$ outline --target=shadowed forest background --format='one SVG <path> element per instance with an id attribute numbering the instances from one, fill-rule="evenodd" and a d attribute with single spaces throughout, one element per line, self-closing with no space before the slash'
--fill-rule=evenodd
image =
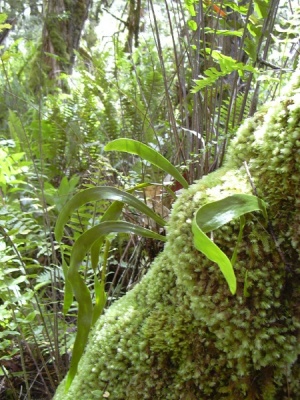
<path id="1" fill-rule="evenodd" d="M 106 143 L 119 138 L 133 139 L 144 143 L 156 150 L 180 170 L 187 182 L 191 183 L 222 166 L 227 147 L 241 123 L 268 101 L 276 98 L 297 67 L 299 55 L 300 4 L 298 0 L 203 1 L 185 0 L 115 0 L 111 1 L 71 0 L 28 1 L 0 0 L 0 268 L 0 399 L 51 399 L 56 388 L 68 370 L 76 333 L 78 303 L 69 298 L 69 307 L 65 307 L 64 295 L 69 292 L 66 288 L 65 274 L 73 245 L 82 234 L 95 225 L 108 209 L 110 202 L 105 200 L 84 204 L 70 218 L 60 242 L 54 234 L 55 223 L 64 205 L 78 191 L 99 186 L 111 186 L 133 193 L 163 218 L 168 217 L 176 192 L 182 188 L 180 182 L 171 180 L 168 174 L 133 155 L 104 152 Z M 85 257 L 80 272 L 100 313 L 134 286 L 146 272 L 154 258 L 163 248 L 163 242 L 156 239 L 165 232 L 157 223 L 130 206 L 122 208 L 121 219 L 154 232 L 150 237 L 121 233 L 109 233 L 96 253 Z"/>

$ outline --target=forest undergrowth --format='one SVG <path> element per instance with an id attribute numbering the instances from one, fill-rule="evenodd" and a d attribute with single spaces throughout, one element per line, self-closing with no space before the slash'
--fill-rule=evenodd
<path id="1" fill-rule="evenodd" d="M 74 245 L 84 234 L 101 222 L 115 219 L 137 226 L 127 230 L 120 225 L 105 234 L 78 266 L 78 282 L 83 282 L 94 308 L 93 323 L 107 307 L 133 287 L 144 276 L 153 260 L 163 248 L 164 224 L 160 222 L 167 219 L 176 196 L 185 184 L 180 179 L 171 177 L 166 166 L 161 169 L 135 154 L 105 152 L 106 144 L 122 137 L 147 144 L 177 167 L 186 183 L 190 184 L 221 166 L 228 145 L 240 124 L 263 104 L 279 95 L 282 87 L 297 67 L 299 51 L 299 3 L 273 0 L 198 2 L 192 0 L 144 2 L 137 0 L 104 6 L 100 1 L 94 1 L 81 34 L 80 44 L 74 51 L 76 61 L 71 72 L 52 73 L 49 65 L 38 64 L 45 28 L 43 16 L 47 15 L 47 9 L 40 4 L 28 14 L 29 2 L 22 5 L 8 1 L 0 11 L 0 336 L 0 399 L 51 399 L 56 388 L 68 370 L 77 331 L 78 301 L 74 299 L 68 269 Z M 65 204 L 77 194 L 98 187 L 119 189 L 128 194 L 125 198 L 108 189 L 106 197 L 82 202 L 70 216 L 58 240 L 54 230 Z M 62 21 L 69 20 L 71 11 L 52 16 L 62 30 Z M 63 56 L 45 47 L 42 52 L 58 63 Z M 105 18 L 111 18 L 116 27 L 112 34 L 104 24 Z M 96 28 L 101 26 L 108 34 L 100 37 Z M 159 216 L 156 221 L 149 210 Z"/>

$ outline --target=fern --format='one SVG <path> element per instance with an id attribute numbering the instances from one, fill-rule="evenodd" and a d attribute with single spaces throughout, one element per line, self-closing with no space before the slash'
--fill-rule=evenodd
<path id="1" fill-rule="evenodd" d="M 219 64 L 220 70 L 218 70 L 214 67 L 209 68 L 203 72 L 206 77 L 202 76 L 201 79 L 195 80 L 195 85 L 191 92 L 195 93 L 202 89 L 212 85 L 217 82 L 221 78 L 230 75 L 232 72 L 237 71 L 240 77 L 244 78 L 246 72 L 258 73 L 258 70 L 250 65 L 245 65 L 244 63 L 236 61 L 231 57 L 225 55 L 218 51 L 214 50 L 212 51 L 208 50 L 208 51 L 215 62 Z"/>

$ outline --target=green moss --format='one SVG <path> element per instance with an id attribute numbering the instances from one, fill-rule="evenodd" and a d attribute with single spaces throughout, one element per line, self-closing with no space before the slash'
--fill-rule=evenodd
<path id="1" fill-rule="evenodd" d="M 150 271 L 134 289 L 110 308 L 100 319 L 92 333 L 77 376 L 66 395 L 63 382 L 58 389 L 55 399 L 89 400 L 102 399 L 105 392 L 112 400 L 158 399 L 169 400 L 188 399 L 207 400 L 230 399 L 295 400 L 300 399 L 299 361 L 300 313 L 299 309 L 300 291 L 299 245 L 300 229 L 300 109 L 299 73 L 283 96 L 265 108 L 241 127 L 229 150 L 225 167 L 206 177 L 185 191 L 174 205 L 168 228 L 168 239 L 164 251 L 154 262 Z M 259 214 L 248 215 L 242 241 L 239 245 L 235 269 L 238 283 L 237 294 L 232 296 L 219 269 L 193 248 L 191 222 L 194 212 L 202 205 L 234 193 L 252 193 L 253 184 L 259 194 L 268 204 L 270 222 L 268 226 Z M 214 240 L 230 258 L 233 252 L 239 228 L 239 221 L 234 221 L 214 233 Z M 249 297 L 243 295 L 246 273 Z M 252 178 L 246 172 L 243 162 L 247 163 Z"/>
<path id="2" fill-rule="evenodd" d="M 66 39 L 66 33 L 64 36 L 63 33 L 66 30 L 61 28 L 62 23 L 58 19 L 57 15 L 49 15 L 45 21 L 45 25 L 47 30 L 47 34 L 49 35 L 51 43 L 53 47 L 53 53 L 60 58 L 61 63 L 69 64 L 70 55 L 68 53 Z"/>
<path id="3" fill-rule="evenodd" d="M 54 14 L 49 14 L 45 20 L 44 35 L 37 47 L 36 53 L 31 63 L 31 71 L 29 77 L 29 87 L 37 94 L 43 87 L 47 87 L 48 92 L 57 84 L 57 81 L 51 82 L 56 76 L 58 72 L 69 72 L 71 64 L 71 54 L 69 54 L 70 50 L 68 48 L 65 21 L 61 21 L 58 15 Z M 67 89 L 62 82 L 61 85 L 64 89 Z"/>

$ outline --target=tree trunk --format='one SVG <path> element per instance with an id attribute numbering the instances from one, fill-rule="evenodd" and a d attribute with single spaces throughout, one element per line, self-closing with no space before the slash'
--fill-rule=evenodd
<path id="1" fill-rule="evenodd" d="M 36 92 L 46 83 L 48 79 L 58 86 L 64 87 L 63 81 L 59 79 L 62 73 L 71 74 L 75 59 L 75 51 L 79 49 L 79 44 L 84 23 L 88 16 L 89 9 L 91 4 L 91 0 L 49 0 L 45 18 L 42 37 L 42 41 L 39 47 L 37 55 L 34 61 L 30 80 L 32 89 Z"/>

